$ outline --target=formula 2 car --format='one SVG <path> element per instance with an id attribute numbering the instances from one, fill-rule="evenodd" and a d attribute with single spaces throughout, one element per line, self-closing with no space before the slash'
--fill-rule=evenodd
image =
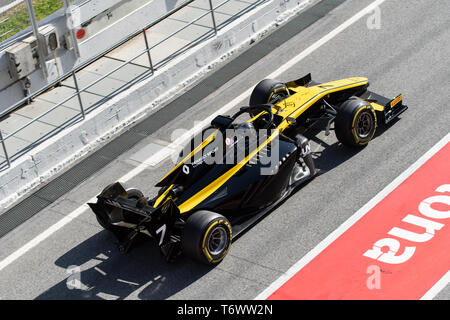
<path id="1" fill-rule="evenodd" d="M 233 116 L 218 115 L 200 134 L 193 138 L 180 155 L 180 162 L 155 185 L 161 189 L 154 198 L 146 197 L 139 189 L 127 188 L 118 181 L 108 186 L 97 196 L 97 202 L 89 204 L 101 225 L 117 237 L 121 251 L 128 251 L 139 234 L 145 234 L 153 238 L 168 261 L 172 261 L 181 253 L 206 264 L 215 265 L 223 260 L 230 248 L 233 236 L 240 234 L 291 194 L 297 187 L 313 178 L 316 172 L 308 139 L 303 135 L 319 121 L 324 123 L 326 134 L 330 131 L 333 123 L 336 136 L 341 144 L 352 147 L 365 147 L 373 137 L 378 126 L 389 123 L 407 109 L 401 95 L 391 100 L 368 90 L 369 83 L 367 78 L 351 78 L 325 83 L 315 83 L 309 74 L 303 78 L 285 83 L 268 79 L 261 81 L 254 89 L 248 106 L 243 107 Z M 246 121 L 237 121 L 243 115 L 249 115 L 250 119 Z"/>

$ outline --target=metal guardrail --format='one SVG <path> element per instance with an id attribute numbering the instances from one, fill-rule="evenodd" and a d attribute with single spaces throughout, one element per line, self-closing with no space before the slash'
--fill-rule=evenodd
<path id="1" fill-rule="evenodd" d="M 241 15 L 247 12 L 260 4 L 269 0 L 256 0 L 245 8 L 232 16 L 218 25 L 216 22 L 215 11 L 232 0 L 225 0 L 217 5 L 213 6 L 212 0 L 208 0 L 210 8 L 197 18 L 151 46 L 149 44 L 146 33 L 146 30 L 172 15 L 197 0 L 188 0 L 168 12 L 148 25 L 123 39 L 102 52 L 91 58 L 55 80 L 51 83 L 21 100 L 0 114 L 0 118 L 8 114 L 19 107 L 25 104 L 62 81 L 72 76 L 75 87 L 75 92 L 43 113 L 28 122 L 5 136 L 3 136 L 0 129 L 0 140 L 5 158 L 0 164 L 0 167 L 11 167 L 11 162 L 46 139 L 41 138 L 18 151 L 12 155 L 7 154 L 6 141 L 13 136 L 75 97 L 77 97 L 80 109 L 80 113 L 73 117 L 70 121 L 84 120 L 87 114 L 102 104 L 107 96 L 89 108 L 85 108 L 82 101 L 81 93 L 85 92 L 94 85 L 99 83 L 110 75 L 144 55 L 148 55 L 149 69 L 137 77 L 140 79 L 145 76 L 153 75 L 156 69 L 193 46 L 203 39 L 217 35 L 218 30 L 226 25 Z M 76 73 L 138 35 L 142 33 L 146 49 L 140 52 L 131 58 L 123 62 L 117 67 L 82 88 L 79 88 Z M 213 27 L 210 30 L 198 38 L 193 40 L 182 48 L 163 59 L 158 65 L 154 65 L 151 55 L 151 50 L 158 46 L 208 15 L 210 15 Z M 67 126 L 67 121 L 62 125 L 58 126 L 52 134 L 55 134 Z M 128 83 L 128 87 L 135 83 L 134 79 Z"/>

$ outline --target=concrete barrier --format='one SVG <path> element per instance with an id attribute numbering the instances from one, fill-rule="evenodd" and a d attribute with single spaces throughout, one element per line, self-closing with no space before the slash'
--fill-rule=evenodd
<path id="1" fill-rule="evenodd" d="M 219 31 L 216 36 L 194 47 L 159 70 L 152 77 L 140 82 L 129 89 L 117 95 L 92 112 L 87 115 L 86 119 L 64 130 L 12 163 L 12 167 L 0 173 L 0 210 L 4 211 L 15 203 L 39 188 L 118 135 L 165 105 L 191 88 L 197 83 L 229 60 L 272 31 L 291 20 L 297 14 L 321 0 L 272 0 L 262 4 Z"/>

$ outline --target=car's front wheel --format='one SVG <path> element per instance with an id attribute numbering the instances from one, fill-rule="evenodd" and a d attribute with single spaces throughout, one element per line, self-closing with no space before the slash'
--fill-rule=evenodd
<path id="1" fill-rule="evenodd" d="M 375 111 L 371 104 L 357 97 L 352 97 L 341 105 L 335 120 L 335 131 L 337 139 L 344 145 L 352 147 L 363 147 L 367 145 L 373 137 L 375 133 L 377 125 L 377 120 Z"/>

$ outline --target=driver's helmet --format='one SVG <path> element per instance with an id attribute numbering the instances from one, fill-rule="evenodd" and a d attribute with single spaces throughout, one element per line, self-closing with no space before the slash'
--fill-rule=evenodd
<path id="1" fill-rule="evenodd" d="M 254 125 L 250 122 L 246 122 L 238 124 L 233 128 L 237 131 L 240 131 L 245 135 L 249 133 L 249 131 L 253 131 L 255 129 Z"/>
<path id="2" fill-rule="evenodd" d="M 249 122 L 246 122 L 234 125 L 234 139 L 229 137 L 225 140 L 228 147 L 229 148 L 233 147 L 236 152 L 236 156 L 238 155 L 244 157 L 248 155 L 250 146 L 252 146 L 252 151 L 257 139 L 256 131 L 253 124 Z M 238 163 L 244 158 L 237 158 L 235 159 Z"/>

